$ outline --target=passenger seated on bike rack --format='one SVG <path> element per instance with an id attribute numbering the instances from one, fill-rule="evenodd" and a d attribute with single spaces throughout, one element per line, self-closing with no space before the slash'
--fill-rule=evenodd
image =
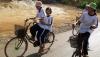
<path id="1" fill-rule="evenodd" d="M 96 3 L 93 3 L 93 2 L 89 4 L 88 8 L 88 12 L 84 12 L 81 17 L 79 21 L 80 25 L 80 27 L 78 37 L 78 46 L 79 52 L 81 49 L 83 56 L 83 57 L 87 57 L 88 55 L 88 48 L 87 50 L 88 46 L 89 42 L 88 42 L 91 32 L 92 30 L 93 32 L 93 29 L 97 28 L 98 20 L 97 22 L 98 19 L 96 13 L 96 7 L 97 7 Z M 83 45 L 83 46 L 82 47 L 82 45 Z"/>
<path id="2" fill-rule="evenodd" d="M 49 7 L 46 8 L 45 12 L 46 12 L 46 15 L 44 19 L 43 24 L 44 24 L 44 27 L 43 30 L 37 32 L 40 33 L 41 36 L 40 37 L 37 35 L 37 37 L 39 42 L 42 42 L 40 43 L 41 44 L 41 46 L 40 46 L 39 54 L 40 52 L 43 52 L 45 47 L 45 43 L 47 40 L 45 39 L 46 37 L 45 36 L 47 36 L 47 35 L 49 32 L 52 32 L 52 22 L 53 22 L 53 17 L 51 16 L 51 13 L 52 13 L 52 9 Z M 42 43 L 42 44 L 41 44 Z"/>

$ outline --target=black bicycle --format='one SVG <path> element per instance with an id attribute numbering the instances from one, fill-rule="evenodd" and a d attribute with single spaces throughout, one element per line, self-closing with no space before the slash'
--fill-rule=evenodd
<path id="1" fill-rule="evenodd" d="M 72 55 L 72 57 L 84 57 L 82 53 L 82 51 L 83 47 L 80 51 L 80 49 L 78 49 L 78 42 L 77 44 L 78 38 L 79 30 L 79 26 L 81 25 L 77 24 L 77 22 L 74 24 L 72 24 L 72 32 L 73 36 L 71 36 L 69 40 L 70 40 L 71 47 L 74 48 L 75 48 L 75 50 Z"/>
<path id="2" fill-rule="evenodd" d="M 28 32 L 28 29 L 32 23 L 32 22 L 29 23 L 25 20 L 24 26 L 16 25 L 15 26 L 15 33 L 16 37 L 14 37 L 8 41 L 4 49 L 5 56 L 8 57 L 23 57 L 28 48 L 28 43 L 34 44 L 35 41 L 29 39 L 31 39 L 31 38 Z M 47 41 L 49 42 L 45 42 L 45 44 L 47 51 L 45 52 L 48 52 L 49 51 L 51 46 L 53 45 L 55 38 L 55 36 L 53 32 L 49 32 L 45 37 L 45 41 L 49 40 Z M 35 24 L 34 21 L 33 24 Z M 28 20 L 28 19 L 27 18 L 27 20 Z M 27 25 L 27 23 L 28 23 L 28 24 Z"/>

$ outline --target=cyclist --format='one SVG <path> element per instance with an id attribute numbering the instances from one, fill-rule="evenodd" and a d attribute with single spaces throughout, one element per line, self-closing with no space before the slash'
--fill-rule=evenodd
<path id="1" fill-rule="evenodd" d="M 40 18 L 38 19 L 41 19 L 40 22 L 34 25 L 30 28 L 30 31 L 32 36 L 32 40 L 35 40 L 36 33 L 39 29 L 40 31 L 43 26 L 41 25 L 41 21 L 44 19 L 45 15 L 44 10 L 42 8 L 42 2 L 40 1 L 36 1 L 36 4 L 35 4 L 37 11 L 36 17 L 32 19 Z M 37 34 L 37 36 L 38 36 L 38 35 Z"/>
<path id="2" fill-rule="evenodd" d="M 46 17 L 45 17 L 43 22 L 44 26 L 43 30 L 42 28 L 42 33 L 40 30 L 39 32 L 41 35 L 41 37 L 38 36 L 37 39 L 38 37 L 40 42 L 41 41 L 41 43 L 42 43 L 40 47 L 39 52 L 40 53 L 44 51 L 45 46 L 44 42 L 45 44 L 45 36 L 49 33 L 47 32 L 52 32 L 52 29 L 53 17 L 51 16 L 52 10 L 50 7 L 47 7 L 45 11 L 46 13 Z M 40 39 L 41 39 L 41 40 L 40 40 Z"/>
<path id="3" fill-rule="evenodd" d="M 81 17 L 78 23 L 79 25 L 80 23 L 80 27 L 78 37 L 78 48 L 80 52 L 82 49 L 82 53 L 83 57 L 88 57 L 88 45 L 89 43 L 88 42 L 91 31 L 93 31 L 93 29 L 97 28 L 98 20 L 97 22 L 98 19 L 96 13 L 96 7 L 97 7 L 96 3 L 91 2 L 88 7 L 88 12 L 84 12 Z M 83 45 L 84 46 L 82 46 L 82 45 Z M 82 48 L 83 47 L 83 50 Z"/>

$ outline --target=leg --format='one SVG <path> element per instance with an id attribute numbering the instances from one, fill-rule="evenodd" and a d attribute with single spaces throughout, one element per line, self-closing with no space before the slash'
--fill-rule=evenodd
<path id="1" fill-rule="evenodd" d="M 36 24 L 37 25 L 33 25 L 30 29 L 30 32 L 32 36 L 32 37 L 35 41 L 35 36 L 37 31 L 39 30 L 39 26 Z"/>
<path id="2" fill-rule="evenodd" d="M 77 51 L 78 51 L 77 55 L 79 55 L 79 57 L 82 55 L 82 51 L 81 53 L 82 49 L 83 37 L 83 33 L 79 33 L 78 38 L 78 43 L 77 41 L 78 47 Z"/>
<path id="3" fill-rule="evenodd" d="M 77 41 L 78 47 L 78 49 L 81 50 L 82 48 L 83 36 L 83 34 L 79 33 L 78 38 L 78 43 Z"/>
<path id="4" fill-rule="evenodd" d="M 90 34 L 91 33 L 87 32 L 84 34 L 84 38 L 83 47 L 83 51 L 84 55 L 88 55 L 88 47 L 89 43 L 88 42 Z"/>
<path id="5" fill-rule="evenodd" d="M 42 43 L 41 38 L 42 40 L 42 36 L 44 32 L 44 28 L 43 30 L 42 28 L 38 30 L 37 35 L 37 41 L 41 44 Z"/>
<path id="6" fill-rule="evenodd" d="M 41 40 L 43 44 L 46 42 L 46 37 L 49 32 L 49 30 L 45 30 L 42 36 L 41 37 L 42 39 Z"/>
<path id="7" fill-rule="evenodd" d="M 43 49 L 44 47 L 42 39 L 43 39 L 42 36 L 44 33 L 44 29 L 40 29 L 37 34 L 37 41 L 39 42 L 40 48 L 38 52 L 39 53 L 43 52 Z"/>

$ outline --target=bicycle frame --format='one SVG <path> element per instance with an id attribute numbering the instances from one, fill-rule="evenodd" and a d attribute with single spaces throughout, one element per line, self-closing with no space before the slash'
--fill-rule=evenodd
<path id="1" fill-rule="evenodd" d="M 29 39 L 31 38 L 28 34 L 27 32 L 29 27 L 32 23 L 32 22 L 31 22 L 27 25 L 26 26 L 27 22 L 26 20 L 24 23 L 25 30 L 25 34 L 26 32 L 24 39 L 28 40 L 29 42 L 33 44 L 35 42 L 30 41 Z M 35 22 L 33 22 L 33 24 L 35 24 Z"/>

